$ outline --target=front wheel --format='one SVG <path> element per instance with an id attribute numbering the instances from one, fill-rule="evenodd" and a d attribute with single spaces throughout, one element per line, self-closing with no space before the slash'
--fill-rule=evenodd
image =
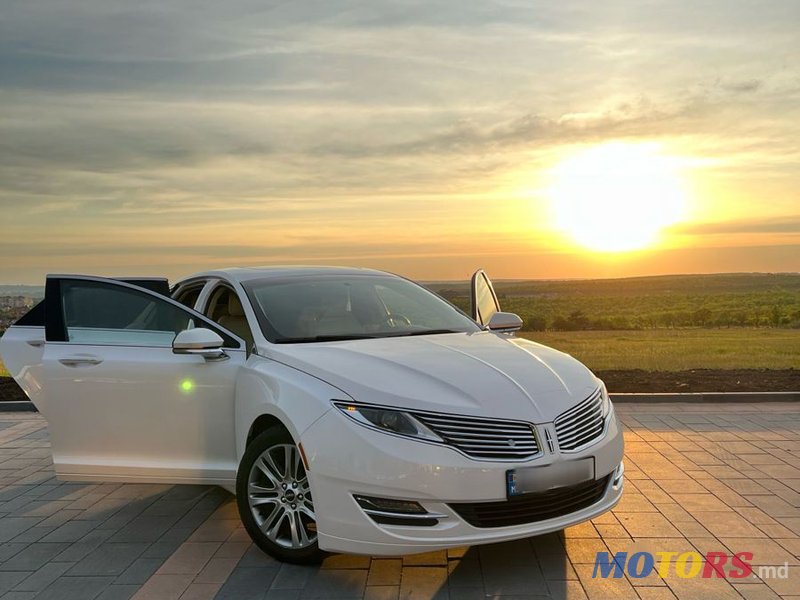
<path id="1" fill-rule="evenodd" d="M 236 488 L 238 509 L 244 526 L 255 543 L 266 553 L 282 561 L 304 564 L 319 562 L 325 554 L 318 547 L 315 515 L 312 497 L 307 475 L 298 449 L 290 434 L 282 427 L 273 427 L 257 436 L 247 447 L 238 469 Z"/>

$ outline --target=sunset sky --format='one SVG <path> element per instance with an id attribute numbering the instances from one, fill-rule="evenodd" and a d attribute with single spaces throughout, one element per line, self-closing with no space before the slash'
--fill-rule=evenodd
<path id="1" fill-rule="evenodd" d="M 46 272 L 180 276 L 213 267 L 289 263 L 344 264 L 382 268 L 420 279 L 464 279 L 479 265 L 496 278 L 567 278 L 703 272 L 800 270 L 800 5 L 797 1 L 673 0 L 587 2 L 335 1 L 6 0 L 0 10 L 0 283 L 41 283 Z"/>

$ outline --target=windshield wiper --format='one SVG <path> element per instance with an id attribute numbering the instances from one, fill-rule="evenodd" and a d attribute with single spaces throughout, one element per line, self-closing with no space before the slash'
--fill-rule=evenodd
<path id="1" fill-rule="evenodd" d="M 429 335 L 457 333 L 464 333 L 463 331 L 451 329 L 427 329 L 415 331 L 398 333 L 366 334 L 332 335 L 322 335 L 307 337 L 291 337 L 276 339 L 275 343 L 279 344 L 304 343 L 342 341 L 399 337 L 405 337 Z"/>
<path id="2" fill-rule="evenodd" d="M 275 343 L 281 344 L 290 343 L 309 343 L 318 342 L 341 341 L 369 339 L 373 339 L 380 336 L 365 334 L 353 334 L 351 335 L 321 335 L 309 337 L 283 338 L 275 340 Z"/>
<path id="3" fill-rule="evenodd" d="M 460 333 L 464 333 L 463 331 L 450 329 L 429 329 L 427 330 L 423 330 L 394 334 L 390 334 L 384 337 L 408 337 L 412 336 L 433 335 L 439 334 Z"/>

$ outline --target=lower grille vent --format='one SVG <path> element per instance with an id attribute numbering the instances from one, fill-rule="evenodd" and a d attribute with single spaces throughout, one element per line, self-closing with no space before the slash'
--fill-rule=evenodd
<path id="1" fill-rule="evenodd" d="M 600 480 L 595 480 L 546 492 L 521 495 L 506 501 L 475 503 L 457 503 L 449 505 L 457 514 L 472 526 L 482 528 L 502 527 L 533 523 L 567 515 L 593 505 L 600 500 L 609 482 L 610 475 Z"/>

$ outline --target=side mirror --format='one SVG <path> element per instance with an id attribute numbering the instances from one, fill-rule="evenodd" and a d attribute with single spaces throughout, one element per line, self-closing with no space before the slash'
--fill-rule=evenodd
<path id="1" fill-rule="evenodd" d="M 182 331 L 176 335 L 172 345 L 173 353 L 178 354 L 198 355 L 202 356 L 208 360 L 223 360 L 228 358 L 227 354 L 223 351 L 222 347 L 224 342 L 222 338 L 212 330 L 204 328 L 194 328 Z"/>
<path id="2" fill-rule="evenodd" d="M 521 329 L 523 322 L 519 316 L 513 313 L 503 312 L 496 312 L 491 317 L 486 327 L 490 330 L 500 332 L 512 332 Z"/>

